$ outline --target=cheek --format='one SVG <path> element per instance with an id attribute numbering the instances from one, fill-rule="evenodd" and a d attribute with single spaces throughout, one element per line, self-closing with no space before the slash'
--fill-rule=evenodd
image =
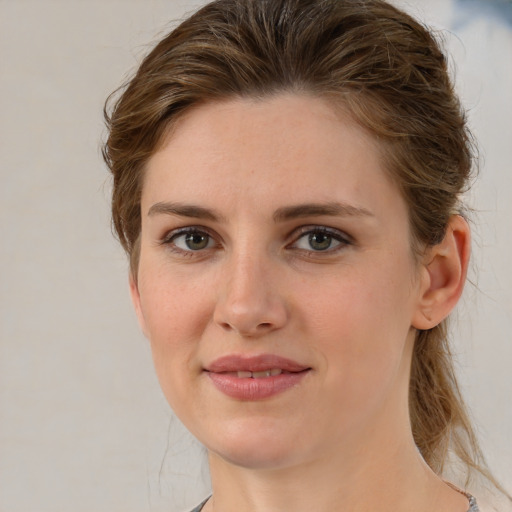
<path id="1" fill-rule="evenodd" d="M 306 313 L 315 329 L 321 332 L 325 329 L 334 329 L 350 337 L 350 332 L 356 335 L 377 330 L 385 337 L 388 331 L 398 329 L 402 331 L 409 328 L 411 317 L 411 289 L 406 277 L 391 269 L 387 271 L 384 265 L 374 265 L 373 269 L 348 268 L 338 275 L 327 276 L 296 293 L 305 298 L 304 303 Z"/>
<path id="2" fill-rule="evenodd" d="M 197 363 L 195 356 L 197 349 L 197 342 L 210 320 L 211 316 L 211 298 L 205 293 L 205 289 L 193 280 L 181 280 L 169 272 L 160 272 L 146 273 L 142 270 L 139 274 L 139 288 L 142 313 L 145 319 L 147 334 L 149 338 L 156 372 L 163 390 L 168 400 L 172 402 L 173 389 L 179 389 L 180 382 L 193 371 Z"/>
<path id="3" fill-rule="evenodd" d="M 159 345 L 173 345 L 180 344 L 187 336 L 187 331 L 201 329 L 207 321 L 211 298 L 207 292 L 208 287 L 203 279 L 194 279 L 189 274 L 183 275 L 175 270 L 166 268 L 165 263 L 158 266 L 150 261 L 145 267 L 141 265 L 139 276 L 139 287 L 141 302 L 141 308 L 144 315 L 149 336 L 151 341 Z M 145 272 L 145 268 L 151 269 Z"/>
<path id="4" fill-rule="evenodd" d="M 364 288 L 345 283 L 338 291 L 337 297 L 331 296 L 331 300 L 312 300 L 310 304 L 315 313 L 311 326 L 310 334 L 316 341 L 315 345 L 323 364 L 327 402 L 323 401 L 321 395 L 317 397 L 318 403 L 330 408 L 334 407 L 336 419 L 333 423 L 345 425 L 347 429 L 356 431 L 364 425 L 381 410 L 402 397 L 408 380 L 408 357 L 405 349 L 409 330 L 408 322 L 397 318 L 392 302 L 393 297 L 374 294 L 371 287 Z M 396 410 L 394 405 L 390 405 L 389 410 Z"/>
<path id="5" fill-rule="evenodd" d="M 364 382 L 371 388 L 394 373 L 400 364 L 410 328 L 410 305 L 411 301 L 410 288 L 405 278 L 397 280 L 386 277 L 400 274 L 383 272 L 384 266 L 378 269 L 361 272 L 355 269 L 340 278 L 327 280 L 323 287 L 314 287 L 315 293 L 310 293 L 304 304 L 304 316 L 310 320 L 305 327 L 311 337 L 316 340 L 317 349 L 322 352 L 325 364 L 331 368 L 331 374 L 335 374 L 349 385 L 356 382 L 360 387 Z"/>

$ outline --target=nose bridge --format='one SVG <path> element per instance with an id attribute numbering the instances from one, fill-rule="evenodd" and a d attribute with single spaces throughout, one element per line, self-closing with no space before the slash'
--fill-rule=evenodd
<path id="1" fill-rule="evenodd" d="M 268 281 L 272 271 L 266 255 L 253 253 L 247 250 L 238 254 L 234 255 L 232 266 L 232 272 L 227 271 L 230 275 L 228 292 L 232 304 L 241 309 L 246 308 L 252 303 L 254 307 L 257 304 L 261 305 L 268 301 L 273 291 Z"/>
<path id="2" fill-rule="evenodd" d="M 278 290 L 276 262 L 263 248 L 257 249 L 252 244 L 244 244 L 233 250 L 226 262 L 223 269 L 215 313 L 215 322 L 224 329 L 232 331 L 244 336 L 257 336 L 283 326 L 287 318 L 287 312 L 286 305 Z"/>

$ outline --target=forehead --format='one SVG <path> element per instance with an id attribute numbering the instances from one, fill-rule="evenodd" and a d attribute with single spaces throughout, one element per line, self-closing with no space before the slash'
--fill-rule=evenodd
<path id="1" fill-rule="evenodd" d="M 379 144 L 345 112 L 320 98 L 305 95 L 283 94 L 271 98 L 261 99 L 236 99 L 202 105 L 191 110 L 178 121 L 147 165 L 143 189 L 143 211 L 155 202 L 170 200 L 210 202 L 214 200 L 226 205 L 239 201 L 257 203 L 258 199 L 294 202 L 317 201 L 376 202 L 384 191 L 393 202 L 401 196 L 383 168 Z"/>

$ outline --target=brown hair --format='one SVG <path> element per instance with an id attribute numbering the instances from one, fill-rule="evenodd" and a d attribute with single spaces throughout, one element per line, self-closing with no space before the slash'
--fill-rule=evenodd
<path id="1" fill-rule="evenodd" d="M 357 121 L 378 139 L 383 149 L 385 164 L 408 204 L 414 249 L 441 242 L 448 220 L 459 208 L 458 197 L 467 188 L 472 166 L 472 140 L 447 71 L 447 62 L 431 32 L 408 15 L 381 0 L 216 0 L 204 6 L 162 40 L 143 61 L 135 75 L 115 102 L 109 97 L 105 110 L 109 136 L 104 148 L 104 158 L 114 177 L 112 205 L 113 223 L 122 245 L 130 256 L 132 273 L 136 276 L 141 225 L 140 200 L 145 164 L 155 151 L 169 127 L 186 110 L 201 103 L 234 97 L 266 97 L 283 91 L 312 94 L 329 98 L 349 111 Z M 450 451 L 468 468 L 475 468 L 489 477 L 457 384 L 447 338 L 446 326 L 445 322 L 431 330 L 418 332 L 413 356 L 410 385 L 410 416 L 415 441 L 425 460 L 436 472 L 441 473 Z"/>

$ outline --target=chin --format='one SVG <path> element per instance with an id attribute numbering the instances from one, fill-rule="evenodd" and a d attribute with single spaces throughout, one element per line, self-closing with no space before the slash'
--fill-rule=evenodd
<path id="1" fill-rule="evenodd" d="M 291 466 L 297 457 L 291 448 L 288 452 L 280 447 L 276 447 L 275 449 L 267 447 L 263 448 L 260 445 L 251 447 L 246 445 L 241 447 L 234 446 L 230 446 L 220 450 L 212 451 L 217 456 L 232 465 L 248 469 L 257 470 L 276 470 Z"/>
<path id="2" fill-rule="evenodd" d="M 277 429 L 271 425 L 265 425 L 260 422 L 256 425 L 244 423 L 233 427 L 223 429 L 222 438 L 210 439 L 208 443 L 204 443 L 210 452 L 231 464 L 249 469 L 263 469 L 267 470 L 283 468 L 292 465 L 298 456 L 297 449 L 300 445 L 300 441 L 294 438 L 293 434 L 287 429 Z"/>

